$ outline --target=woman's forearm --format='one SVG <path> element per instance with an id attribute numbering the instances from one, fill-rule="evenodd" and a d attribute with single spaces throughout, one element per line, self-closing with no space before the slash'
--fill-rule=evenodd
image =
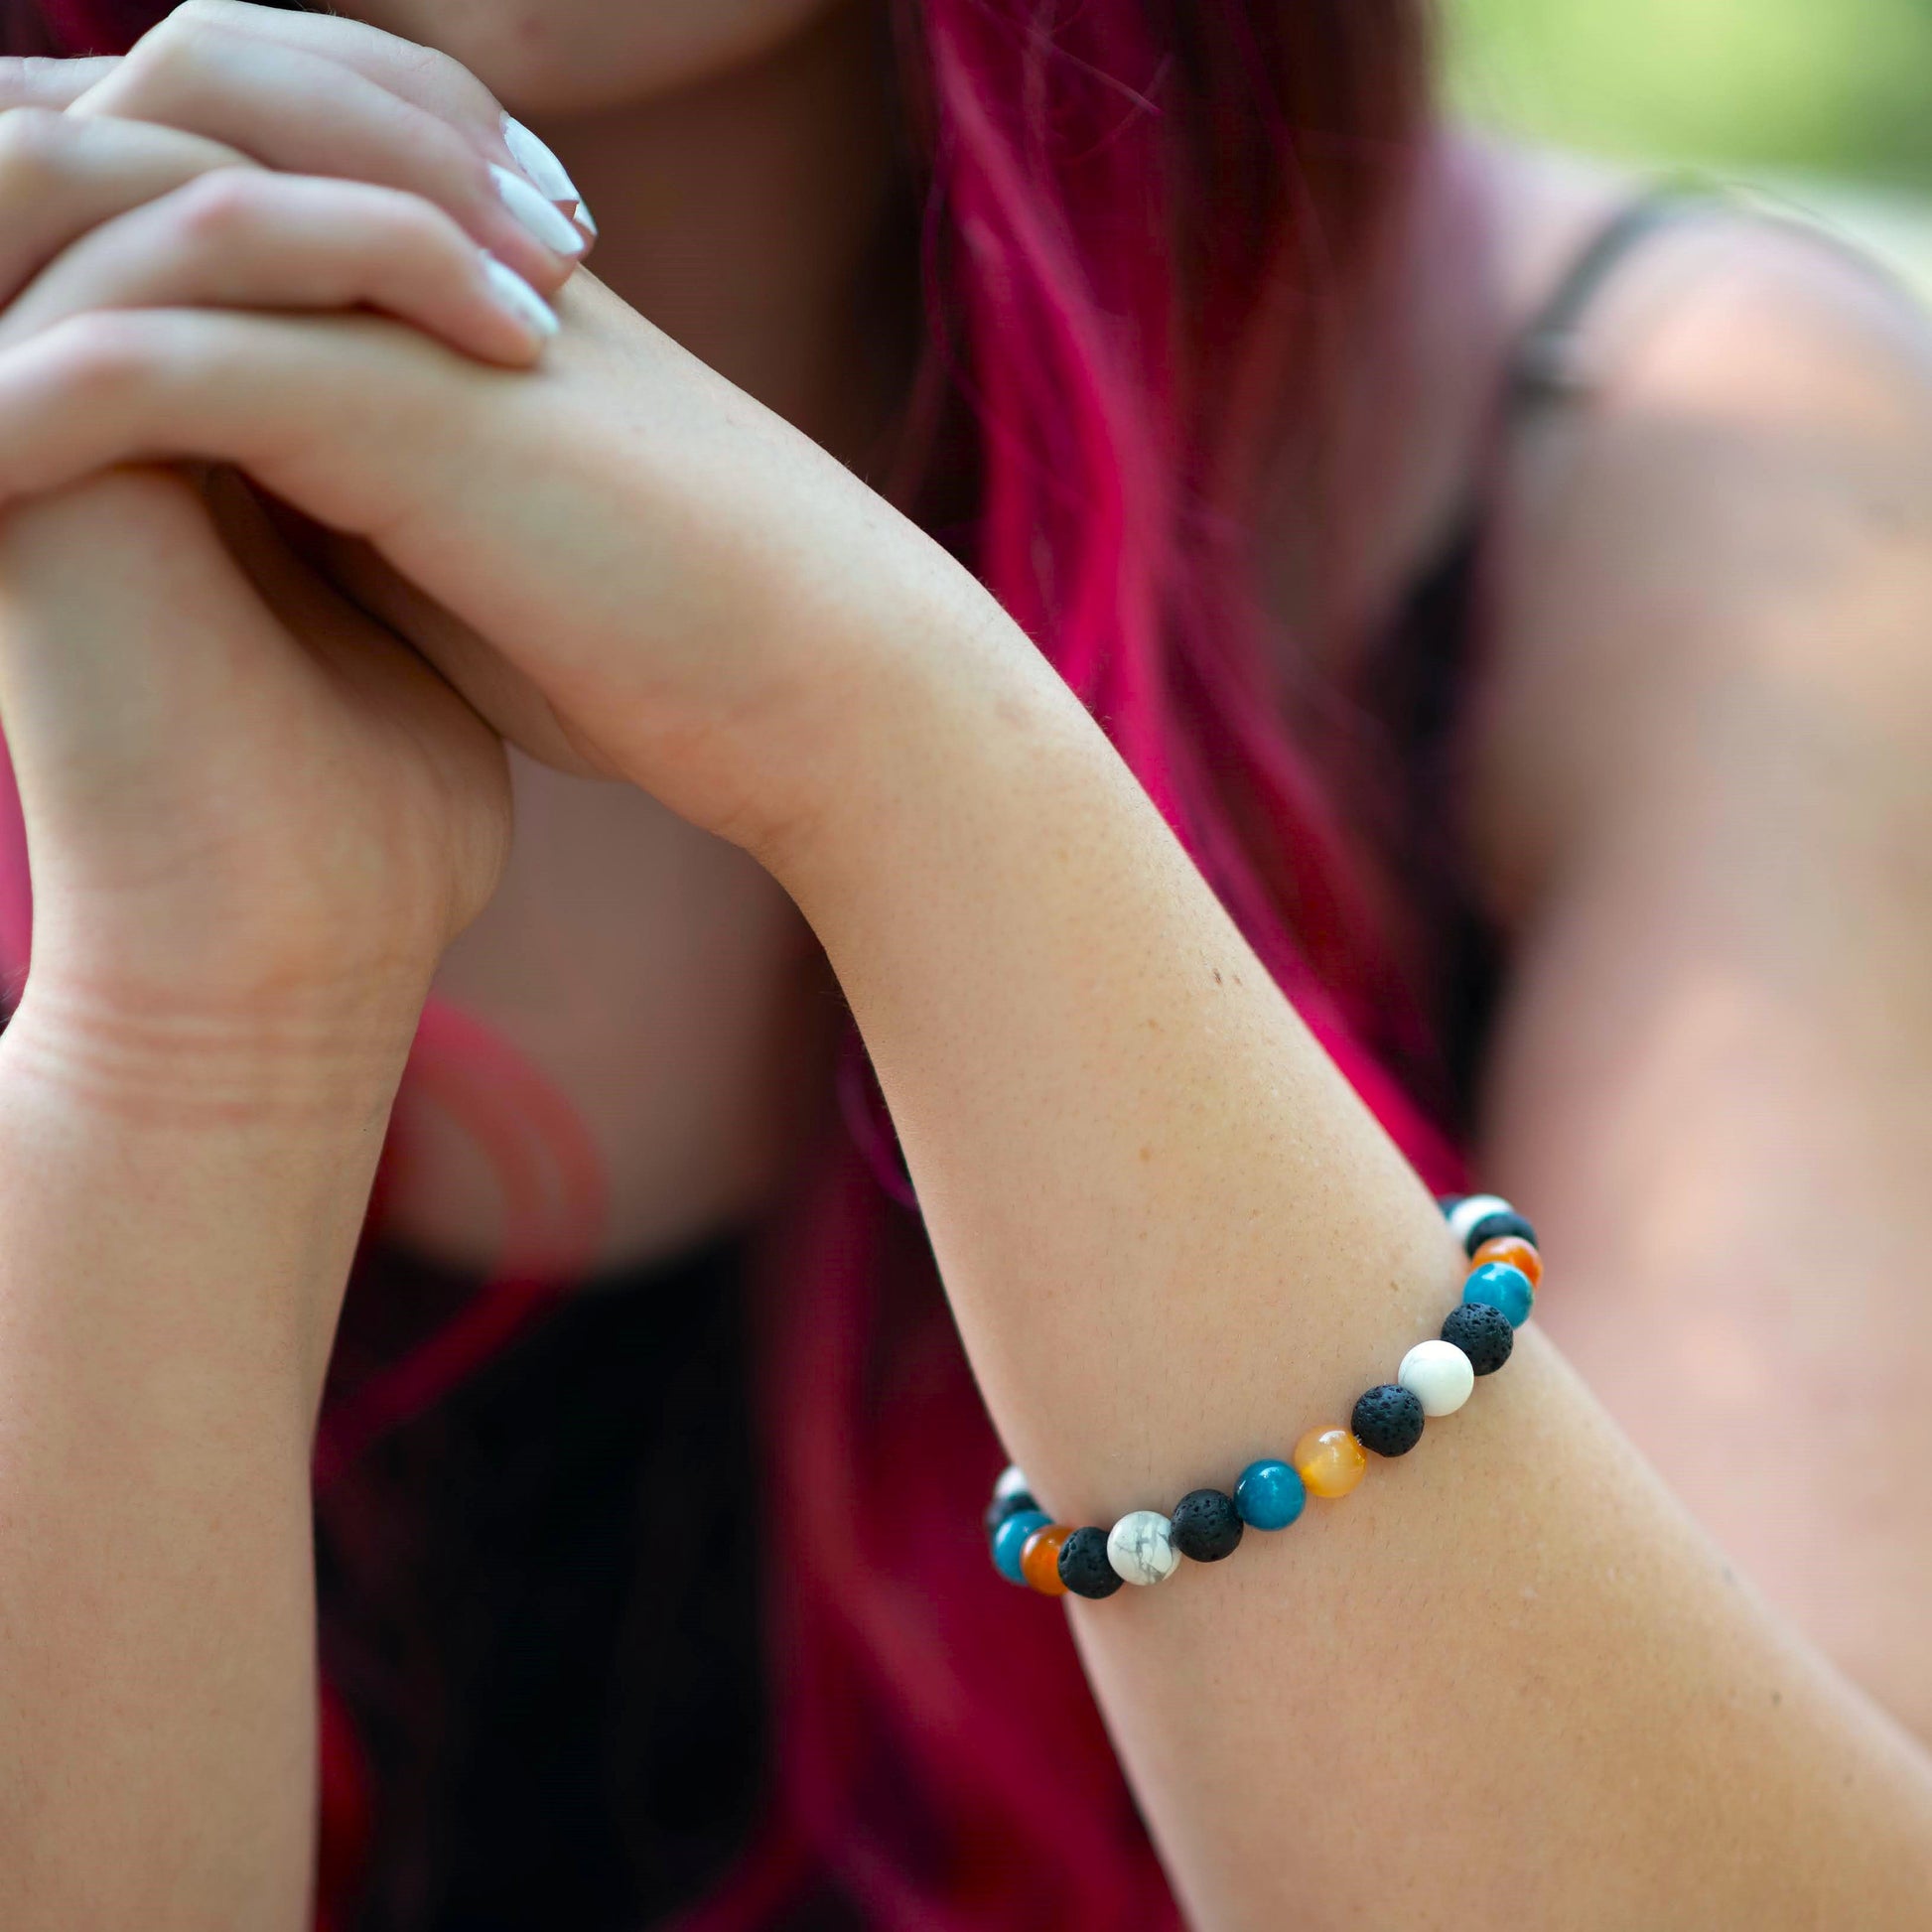
<path id="1" fill-rule="evenodd" d="M 86 1000 L 32 990 L 0 1044 L 0 1920 L 13 1932 L 69 1932 L 76 1926 L 294 1928 L 308 1923 L 316 1777 L 314 1620 L 309 1488 L 313 1423 L 327 1350 L 409 1030 L 385 1010 L 240 1024 L 218 1015 L 149 1019 L 92 1010 Z"/>
<path id="2" fill-rule="evenodd" d="M 843 795 L 779 869 L 826 944 L 879 1068 L 973 1366 L 1006 1443 L 1058 1519 L 1096 1523 L 1214 1484 L 1349 1410 L 1456 1302 L 1460 1260 L 1430 1197 L 1272 984 L 1123 766 L 1049 673 L 1017 654 L 885 701 L 855 736 Z M 1251 1536 L 1233 1563 L 1070 1609 L 1091 1676 L 1185 1905 L 1205 1928 L 1416 1922 L 1541 1926 L 1922 1924 L 1932 1896 L 1932 1767 L 1912 1742 L 1798 1642 L 1683 1512 L 1532 1324 L 1507 1369 L 1406 1456 L 1279 1537 Z"/>

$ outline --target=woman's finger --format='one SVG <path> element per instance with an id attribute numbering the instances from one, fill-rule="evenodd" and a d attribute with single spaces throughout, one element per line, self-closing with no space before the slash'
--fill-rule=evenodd
<path id="1" fill-rule="evenodd" d="M 511 270 L 478 247 L 442 210 L 414 196 L 358 183 L 275 174 L 257 169 L 222 169 L 102 223 L 69 249 L 0 316 L 0 350 L 90 310 L 216 307 L 329 311 L 367 306 L 418 327 L 465 353 L 513 365 L 528 364 L 559 325 L 546 302 Z"/>
<path id="2" fill-rule="evenodd" d="M 296 544 L 302 554 L 337 559 L 353 553 L 336 539 L 363 538 L 389 569 L 366 557 L 346 581 L 371 614 L 395 624 L 491 725 L 566 768 L 612 776 L 618 767 L 563 723 L 552 688 L 497 657 L 492 645 L 521 634 L 545 636 L 563 688 L 583 671 L 576 646 L 555 636 L 561 593 L 609 577 L 609 559 L 586 541 L 585 489 L 602 510 L 609 501 L 597 476 L 558 488 L 538 451 L 555 428 L 556 393 L 543 370 L 513 373 L 455 356 L 416 330 L 371 317 L 284 318 L 222 310 L 89 311 L 0 353 L 0 530 L 16 505 L 103 472 L 213 463 L 232 467 L 275 501 L 278 524 L 323 526 Z M 464 500 L 468 532 L 451 533 L 444 506 Z"/>
<path id="3" fill-rule="evenodd" d="M 64 59 L 41 57 L 0 57 L 0 109 L 26 105 L 63 110 L 118 67 L 120 56 Z"/>
<path id="4" fill-rule="evenodd" d="M 199 18 L 335 60 L 388 90 L 468 132 L 492 159 L 510 162 L 595 235 L 595 225 L 561 163 L 531 132 L 506 114 L 490 90 L 458 60 L 366 24 L 338 15 L 248 4 L 246 0 L 187 0 L 173 18 Z"/>
<path id="5" fill-rule="evenodd" d="M 335 14 L 247 4 L 245 0 L 187 0 L 169 16 L 171 33 L 201 20 L 329 58 L 472 135 L 488 158 L 516 167 L 594 236 L 596 225 L 560 162 L 531 132 L 505 113 L 489 89 L 459 61 L 372 26 Z M 117 68 L 122 56 L 76 59 L 0 59 L 0 109 L 18 104 L 66 108 Z"/>
<path id="6" fill-rule="evenodd" d="M 108 116 L 158 122 L 224 143 L 274 170 L 364 181 L 418 195 L 445 208 L 472 236 L 534 284 L 548 290 L 560 285 L 588 246 L 584 233 L 521 174 L 488 159 L 471 134 L 333 60 L 193 14 L 171 16 L 68 111 L 74 116 Z"/>
<path id="7" fill-rule="evenodd" d="M 607 584 L 611 562 L 584 533 L 610 500 L 600 471 L 560 483 L 542 457 L 560 399 L 546 368 L 513 372 L 455 355 L 417 330 L 365 315 L 298 319 L 195 308 L 191 310 L 88 311 L 0 353 L 0 528 L 14 505 L 98 474 L 131 466 L 211 463 L 231 466 L 281 505 L 342 538 L 361 538 L 420 596 L 440 608 L 436 621 L 410 638 L 492 724 L 572 768 L 614 771 L 617 765 L 561 726 L 558 694 L 586 674 L 578 641 L 558 636 L 559 598 L 570 588 L 630 600 Z M 479 642 L 542 636 L 549 659 L 541 694 L 529 676 L 509 675 Z M 452 531 L 446 506 L 464 503 L 463 531 Z"/>
<path id="8" fill-rule="evenodd" d="M 0 113 L 0 306 L 12 301 L 24 286 L 75 240 L 104 221 L 222 168 L 257 171 L 257 165 L 231 147 L 175 129 L 136 121 L 81 119 L 42 107 L 19 107 Z"/>
<path id="9" fill-rule="evenodd" d="M 0 507 L 128 462 L 200 460 L 231 463 L 316 521 L 380 543 L 428 502 L 456 494 L 473 481 L 464 437 L 435 431 L 458 410 L 502 418 L 507 397 L 499 385 L 541 382 L 541 371 L 512 373 L 459 358 L 418 331 L 376 317 L 325 316 L 298 319 L 218 309 L 89 310 L 0 352 Z"/>

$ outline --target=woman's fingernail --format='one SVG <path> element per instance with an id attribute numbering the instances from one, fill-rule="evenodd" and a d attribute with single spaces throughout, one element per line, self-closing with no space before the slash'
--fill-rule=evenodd
<path id="1" fill-rule="evenodd" d="M 482 257 L 485 276 L 497 305 L 520 324 L 546 340 L 559 334 L 561 325 L 556 313 L 529 283 L 499 259 L 485 251 Z"/>
<path id="2" fill-rule="evenodd" d="M 505 112 L 501 117 L 501 138 L 516 164 L 545 197 L 554 203 L 564 203 L 573 218 L 595 238 L 599 228 L 566 169 L 553 151 L 527 127 Z"/>
<path id="3" fill-rule="evenodd" d="M 509 212 L 544 246 L 573 260 L 587 252 L 588 239 L 579 227 L 523 176 L 492 163 L 488 169 L 497 194 Z"/>
<path id="4" fill-rule="evenodd" d="M 501 116 L 501 138 L 515 163 L 546 197 L 555 202 L 577 204 L 581 198 L 568 173 L 552 150 L 524 125 L 506 113 Z"/>

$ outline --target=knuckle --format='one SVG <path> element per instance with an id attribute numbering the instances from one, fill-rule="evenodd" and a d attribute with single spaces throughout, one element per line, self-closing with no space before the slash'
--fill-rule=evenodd
<path id="1" fill-rule="evenodd" d="M 100 404 L 126 391 L 139 380 L 151 351 L 139 311 L 91 311 L 57 325 L 53 380 L 69 401 Z"/>
<path id="2" fill-rule="evenodd" d="M 474 248 L 457 222 L 435 204 L 414 195 L 398 192 L 384 197 L 375 207 L 375 217 L 370 226 L 377 246 L 389 253 L 406 258 L 441 255 L 455 248 L 470 249 Z"/>
<path id="3" fill-rule="evenodd" d="M 265 177 L 250 170 L 223 167 L 202 175 L 170 197 L 174 219 L 184 242 L 202 250 L 217 250 L 234 244 L 252 231 L 260 213 Z"/>
<path id="4" fill-rule="evenodd" d="M 407 190 L 366 183 L 317 181 L 301 184 L 306 205 L 319 209 L 326 204 L 332 214 L 352 225 L 355 253 L 370 259 L 415 261 L 444 253 L 453 245 L 474 249 L 459 224 L 436 204 Z"/>
<path id="5" fill-rule="evenodd" d="M 64 156 L 74 124 L 66 116 L 49 109 L 31 106 L 19 106 L 0 112 L 0 190 L 23 194 L 44 192 L 62 171 Z"/>
<path id="6" fill-rule="evenodd" d="M 169 13 L 138 42 L 126 57 L 118 79 L 123 90 L 133 91 L 145 87 L 179 85 L 200 72 L 204 65 L 206 41 L 210 24 L 185 7 Z"/>
<path id="7" fill-rule="evenodd" d="M 459 61 L 440 49 L 407 46 L 404 58 L 414 62 L 418 76 L 433 87 L 436 97 L 458 110 L 466 110 L 491 120 L 501 110 L 493 94 L 476 74 Z"/>

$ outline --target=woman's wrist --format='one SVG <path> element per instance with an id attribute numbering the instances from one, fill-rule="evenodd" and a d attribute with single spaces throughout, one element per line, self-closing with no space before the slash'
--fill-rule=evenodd
<path id="1" fill-rule="evenodd" d="M 754 852 L 794 898 L 829 946 L 833 932 L 906 893 L 931 893 L 959 842 L 976 824 L 1037 812 L 1049 796 L 1078 812 L 1078 799 L 1134 782 L 1074 694 L 989 595 L 960 572 L 960 583 L 937 582 L 895 639 L 866 655 L 863 669 L 847 673 L 815 730 L 817 777 L 804 804 Z"/>
<path id="2" fill-rule="evenodd" d="M 338 1315 L 380 1146 L 387 1073 L 372 1051 L 353 1075 L 290 1018 L 256 1031 L 106 1025 L 98 1008 L 80 1020 L 39 982 L 0 1043 L 0 1404 L 10 1445 L 0 1474 L 8 1604 L 0 1658 L 12 1695 L 0 1773 L 11 1787 L 59 1796 L 0 1818 L 8 1924 L 134 1923 L 165 1892 L 170 1923 L 296 1925 L 311 1856 L 316 1765 L 311 1482 L 315 1423 Z M 231 1853 L 209 1822 L 233 1821 Z"/>
<path id="3" fill-rule="evenodd" d="M 137 993 L 36 968 L 4 1036 L 6 1079 L 38 1088 L 69 1109 L 173 1132 L 226 1129 L 324 1139 L 364 1132 L 386 1115 L 400 1080 L 428 986 L 428 972 L 385 980 L 321 981 L 265 999 L 231 1000 L 218 993 Z"/>
<path id="4" fill-rule="evenodd" d="M 0 1039 L 0 1138 L 33 1153 L 10 1176 L 21 1197 L 0 1200 L 0 1221 L 64 1199 L 88 1202 L 89 1295 L 127 1336 L 155 1325 L 154 1363 L 176 1349 L 207 1375 L 253 1381 L 264 1362 L 278 1367 L 259 1393 L 299 1431 L 313 1424 L 345 1286 L 413 1030 L 398 1009 L 336 1006 L 240 1015 L 204 1011 L 142 1016 L 36 981 Z M 17 1270 L 12 1294 L 71 1301 L 52 1247 L 45 1266 Z M 69 1324 L 50 1308 L 45 1318 L 64 1332 Z"/>

